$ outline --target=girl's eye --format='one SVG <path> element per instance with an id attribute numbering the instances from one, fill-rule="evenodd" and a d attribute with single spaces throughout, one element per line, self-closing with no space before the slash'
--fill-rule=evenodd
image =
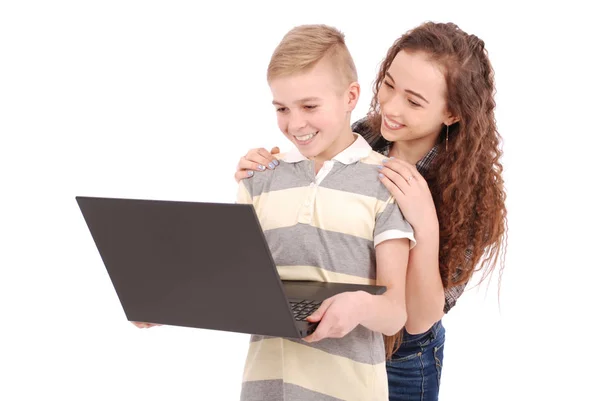
<path id="1" fill-rule="evenodd" d="M 388 81 L 384 81 L 384 84 L 388 87 L 392 89 L 393 89 L 393 87 Z"/>
<path id="2" fill-rule="evenodd" d="M 409 99 L 408 102 L 412 105 L 418 107 L 420 107 L 420 104 L 417 103 Z"/>

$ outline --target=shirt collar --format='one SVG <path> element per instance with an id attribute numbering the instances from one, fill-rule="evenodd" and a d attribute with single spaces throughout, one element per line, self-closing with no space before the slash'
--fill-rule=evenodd
<path id="1" fill-rule="evenodd" d="M 343 164 L 351 164 L 356 162 L 363 158 L 367 157 L 372 150 L 371 146 L 368 143 L 362 136 L 355 133 L 353 133 L 355 140 L 352 144 L 334 157 L 333 160 L 337 161 Z M 291 151 L 287 152 L 282 158 L 283 161 L 290 163 L 296 163 L 305 160 L 309 160 L 304 156 L 302 155 L 298 149 L 294 147 Z"/>

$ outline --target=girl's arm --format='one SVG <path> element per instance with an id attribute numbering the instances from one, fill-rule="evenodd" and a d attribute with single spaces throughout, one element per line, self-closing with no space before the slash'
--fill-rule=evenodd
<path id="1" fill-rule="evenodd" d="M 417 246 L 412 249 L 409 256 L 406 288 L 408 318 L 405 327 L 406 331 L 411 334 L 423 333 L 443 317 L 445 300 L 444 289 L 439 269 L 439 227 L 437 219 L 421 227 L 414 227 Z"/>
<path id="2" fill-rule="evenodd" d="M 439 270 L 439 224 L 432 196 L 426 181 L 413 165 L 401 160 L 391 158 L 384 162 L 381 171 L 382 175 L 380 179 L 394 197 L 407 221 L 411 223 L 415 232 L 416 246 L 412 248 L 409 257 L 407 277 L 407 308 L 408 316 L 405 328 L 409 333 L 414 334 L 425 332 L 436 322 L 443 317 L 445 300 L 443 284 Z"/>

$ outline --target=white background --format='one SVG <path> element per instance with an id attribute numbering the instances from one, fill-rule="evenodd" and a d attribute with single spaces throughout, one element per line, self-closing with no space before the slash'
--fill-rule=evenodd
<path id="1" fill-rule="evenodd" d="M 495 276 L 488 285 L 468 291 L 444 320 L 447 330 L 441 400 L 600 399 L 595 388 L 598 359 L 598 333 L 590 327 L 598 314 L 598 201 L 590 194 L 597 182 L 598 125 L 597 23 L 591 11 L 571 1 L 559 6 L 478 2 L 375 2 L 284 1 L 275 3 L 244 2 L 122 1 L 1 1 L 0 6 L 0 336 L 0 400 L 125 400 L 129 399 L 234 400 L 238 397 L 248 336 L 173 327 L 140 330 L 128 323 L 75 201 L 75 195 L 232 202 L 236 194 L 233 174 L 238 158 L 251 147 L 290 146 L 278 130 L 265 75 L 271 52 L 286 31 L 302 23 L 327 23 L 343 30 L 358 67 L 363 92 L 353 119 L 365 115 L 379 62 L 398 35 L 426 20 L 451 21 L 484 39 L 497 75 L 497 121 L 504 140 L 504 159 L 510 227 L 506 267 L 499 300 Z"/>

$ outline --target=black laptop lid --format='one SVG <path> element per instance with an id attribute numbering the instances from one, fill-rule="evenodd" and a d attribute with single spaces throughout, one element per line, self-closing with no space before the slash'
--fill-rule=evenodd
<path id="1" fill-rule="evenodd" d="M 253 207 L 248 205 L 82 197 L 76 197 L 77 201 L 119 298 L 128 320 L 285 337 L 297 337 L 298 333 L 271 256 Z"/>

